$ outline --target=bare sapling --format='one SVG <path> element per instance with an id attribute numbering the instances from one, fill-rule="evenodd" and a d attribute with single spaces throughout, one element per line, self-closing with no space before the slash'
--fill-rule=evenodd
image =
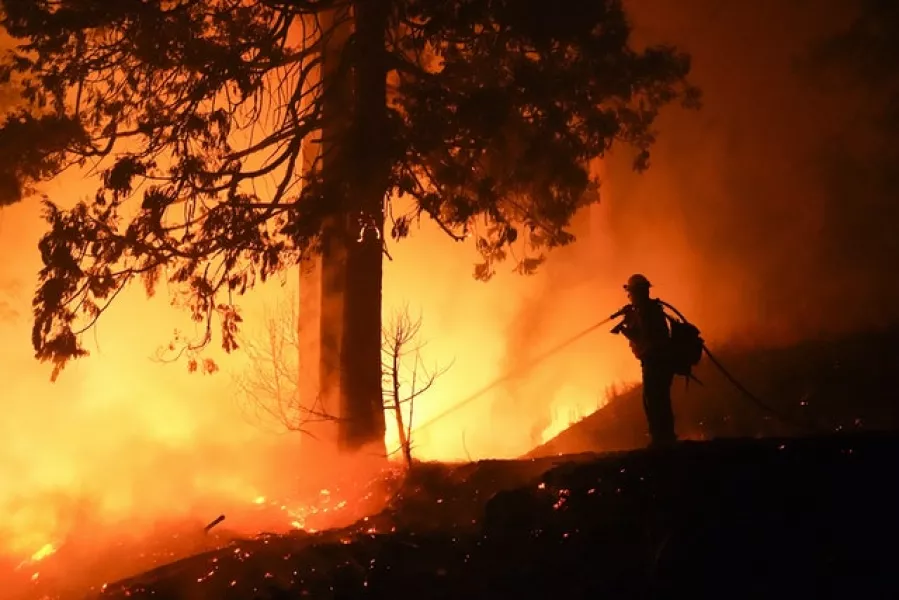
<path id="1" fill-rule="evenodd" d="M 445 373 L 452 366 L 427 368 L 422 359 L 421 351 L 425 344 L 419 338 L 422 322 L 421 316 L 411 317 L 407 307 L 396 312 L 390 321 L 383 329 L 382 361 L 384 405 L 385 411 L 393 411 L 401 451 L 407 468 L 411 469 L 413 465 L 412 448 L 412 432 L 415 403 L 417 399 L 431 388 L 439 376 Z"/>
<path id="2" fill-rule="evenodd" d="M 315 437 L 313 432 L 315 424 L 327 421 L 335 421 L 337 417 L 329 413 L 322 404 L 319 396 L 307 398 L 302 397 L 301 388 L 300 343 L 298 306 L 295 295 L 290 295 L 273 307 L 265 310 L 264 331 L 256 336 L 241 336 L 241 346 L 248 360 L 248 364 L 235 378 L 237 394 L 243 406 L 253 412 L 258 419 L 279 429 L 301 433 Z"/>

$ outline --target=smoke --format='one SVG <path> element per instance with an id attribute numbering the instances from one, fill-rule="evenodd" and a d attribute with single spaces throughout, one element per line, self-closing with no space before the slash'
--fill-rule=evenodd
<path id="1" fill-rule="evenodd" d="M 506 373 L 514 373 L 537 354 L 607 316 L 625 301 L 620 285 L 630 273 L 643 272 L 655 284 L 655 291 L 698 324 L 711 345 L 773 346 L 885 324 L 896 319 L 899 295 L 889 264 L 896 255 L 894 192 L 870 174 L 871 136 L 859 124 L 869 103 L 857 87 L 823 85 L 809 64 L 818 45 L 846 25 L 858 7 L 839 2 L 741 2 L 644 0 L 630 3 L 637 44 L 673 43 L 693 54 L 693 80 L 704 90 L 704 108 L 697 112 L 668 109 L 658 123 L 659 136 L 648 173 L 634 174 L 627 149 L 617 148 L 602 162 L 601 204 L 580 215 L 574 226 L 579 242 L 554 254 L 536 277 L 502 274 L 487 285 L 467 280 L 465 255 L 428 232 L 400 245 L 388 270 L 388 295 L 417 299 L 436 339 L 434 354 L 457 357 L 456 365 L 424 403 L 419 414 L 442 412 L 427 405 L 432 402 L 444 409 Z M 623 341 L 599 331 L 449 416 L 418 433 L 425 454 L 447 455 L 513 455 L 603 403 L 606 388 L 637 376 L 636 366 Z"/>
<path id="2" fill-rule="evenodd" d="M 718 338 L 738 337 L 749 343 L 787 343 L 806 337 L 872 326 L 897 316 L 869 310 L 884 287 L 873 285 L 890 271 L 884 259 L 885 237 L 872 228 L 870 215 L 879 215 L 881 232 L 895 222 L 895 210 L 885 194 L 874 191 L 863 173 L 848 173 L 848 156 L 870 143 L 858 125 L 862 108 L 856 89 L 818 85 L 808 63 L 817 45 L 844 25 L 854 12 L 848 3 L 795 2 L 719 3 L 696 0 L 675 5 L 652 1 L 633 3 L 633 17 L 644 40 L 669 40 L 682 45 L 694 55 L 694 78 L 705 91 L 705 106 L 701 114 L 668 113 L 663 120 L 652 173 L 639 178 L 618 167 L 613 176 L 631 189 L 612 199 L 617 239 L 642 230 L 627 252 L 633 257 L 639 246 L 657 255 L 669 245 L 688 263 L 690 273 L 669 273 L 698 293 L 682 305 Z M 853 260 L 840 260 L 840 256 L 867 245 Z M 839 159 L 830 151 L 837 142 L 844 152 Z M 834 186 L 835 175 L 844 182 L 842 191 Z"/>

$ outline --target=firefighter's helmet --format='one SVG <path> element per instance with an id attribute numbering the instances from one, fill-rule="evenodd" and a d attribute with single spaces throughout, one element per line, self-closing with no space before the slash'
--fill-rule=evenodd
<path id="1" fill-rule="evenodd" d="M 651 287 L 651 283 L 649 281 L 644 275 L 640 274 L 635 274 L 628 278 L 627 283 L 623 286 L 625 290 L 648 289 Z"/>

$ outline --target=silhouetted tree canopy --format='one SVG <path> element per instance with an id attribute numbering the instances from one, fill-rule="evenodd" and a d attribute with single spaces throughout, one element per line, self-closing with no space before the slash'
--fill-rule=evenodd
<path id="1" fill-rule="evenodd" d="M 699 92 L 688 84 L 689 57 L 666 45 L 638 51 L 629 46 L 630 27 L 619 0 L 569 0 L 548 4 L 531 0 L 371 0 L 386 11 L 382 52 L 360 51 L 354 34 L 340 59 L 341 72 L 377 66 L 376 76 L 389 83 L 388 121 L 374 140 L 352 110 L 338 116 L 345 122 L 333 144 L 338 151 L 329 177 L 302 169 L 301 148 L 331 117 L 322 109 L 330 88 L 309 78 L 321 58 L 321 41 L 331 33 L 316 25 L 316 13 L 353 4 L 339 0 L 0 0 L 5 30 L 21 44 L 4 62 L 3 78 L 17 84 L 28 106 L 8 117 L 0 130 L 1 178 L 17 182 L 9 202 L 29 186 L 73 166 L 94 168 L 101 176 L 96 195 L 69 208 L 44 200 L 49 230 L 39 243 L 44 265 L 34 301 L 36 357 L 61 369 L 68 359 L 86 354 L 78 339 L 127 283 L 141 277 L 150 295 L 161 278 L 180 286 L 195 321 L 205 324 L 207 344 L 215 316 L 221 321 L 223 348 L 231 350 L 239 317 L 232 297 L 318 250 L 324 220 L 347 209 L 353 181 L 368 168 L 385 169 L 387 198 L 411 197 L 412 212 L 399 214 L 395 200 L 388 205 L 395 240 L 407 235 L 414 220 L 426 214 L 457 240 L 472 238 L 485 258 L 476 275 L 485 280 L 514 244 L 521 271 L 533 271 L 544 250 L 573 240 L 565 228 L 578 207 L 596 198 L 588 162 L 603 155 L 615 141 L 637 148 L 637 168 L 646 168 L 658 110 L 674 100 L 696 105 Z"/>

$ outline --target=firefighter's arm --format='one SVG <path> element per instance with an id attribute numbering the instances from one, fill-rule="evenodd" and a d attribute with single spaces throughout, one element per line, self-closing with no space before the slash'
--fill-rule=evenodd
<path id="1" fill-rule="evenodd" d="M 628 340 L 633 340 L 633 335 L 632 328 L 628 326 L 627 321 L 625 320 L 615 326 L 610 332 L 613 334 L 621 334 L 625 336 Z"/>
<path id="2" fill-rule="evenodd" d="M 608 318 L 612 320 L 625 317 L 609 331 L 614 334 L 624 334 L 627 338 L 628 322 L 628 318 L 632 309 L 632 305 L 626 305 Z"/>

